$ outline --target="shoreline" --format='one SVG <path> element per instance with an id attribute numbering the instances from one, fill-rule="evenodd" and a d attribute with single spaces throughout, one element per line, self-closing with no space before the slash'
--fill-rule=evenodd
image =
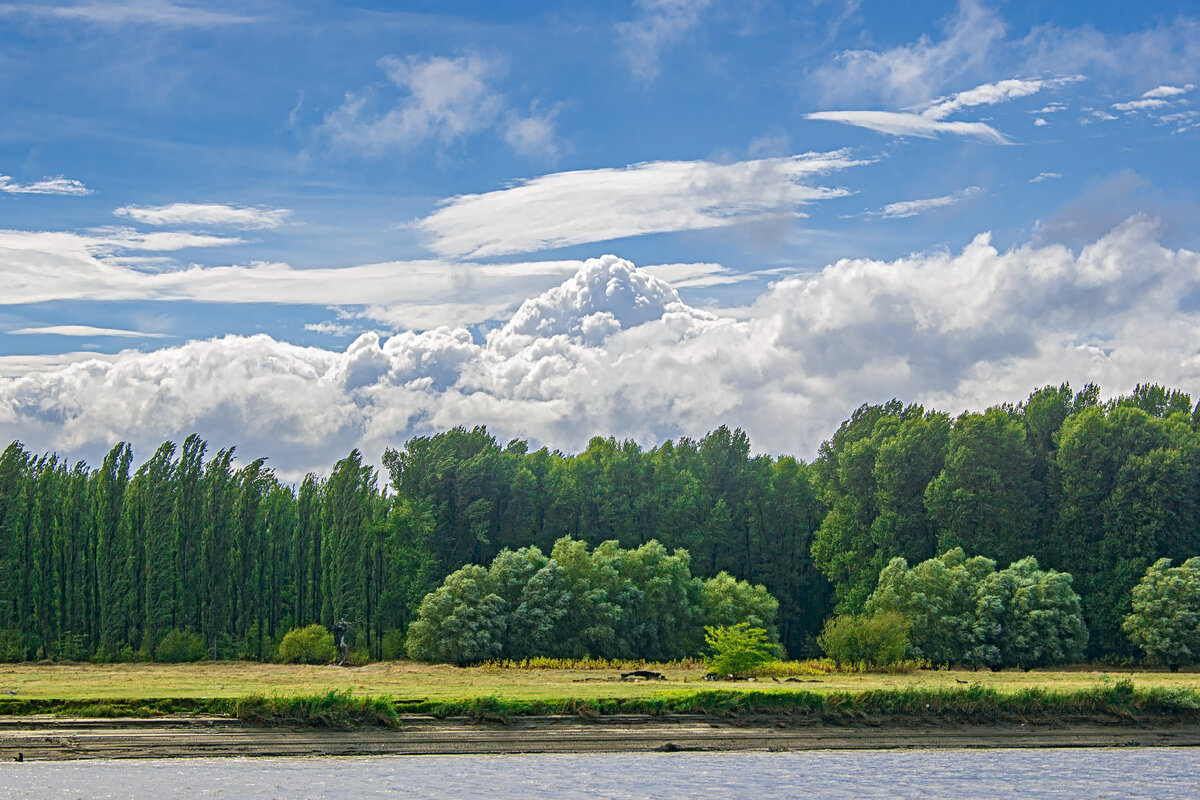
<path id="1" fill-rule="evenodd" d="M 374 727 L 346 730 L 285 726 L 265 726 L 220 716 L 178 716 L 110 719 L 37 716 L 0 718 L 0 761 L 221 757 L 412 755 L 493 755 L 523 753 L 592 753 L 786 751 L 864 749 L 915 749 L 1200 746 L 1200 721 L 1131 720 L 1098 717 L 975 724 L 900 717 L 871 716 L 839 721 L 789 716 L 720 717 L 681 715 L 615 715 L 586 720 L 576 716 L 532 716 L 503 721 L 481 721 L 467 717 L 404 716 L 398 729 Z"/>

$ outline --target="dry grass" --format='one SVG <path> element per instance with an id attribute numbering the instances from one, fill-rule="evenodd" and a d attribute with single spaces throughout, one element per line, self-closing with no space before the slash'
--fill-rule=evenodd
<path id="1" fill-rule="evenodd" d="M 702 683 L 704 667 L 663 666 L 668 682 L 617 682 L 618 671 L 557 669 L 509 669 L 463 668 L 407 662 L 382 662 L 355 668 L 234 662 L 192 664 L 28 664 L 0 665 L 0 697 L 61 699 L 230 698 L 254 695 L 317 695 L 335 691 L 413 701 L 489 697 L 517 700 L 640 698 L 671 688 L 777 691 L 802 689 L 819 692 L 860 692 L 874 690 L 954 690 L 976 685 L 1009 694 L 1034 687 L 1060 693 L 1096 687 L 1127 678 L 1139 689 L 1156 687 L 1200 690 L 1200 673 L 1193 671 L 1176 673 L 1123 669 L 1078 668 L 1019 671 L 924 670 L 903 674 L 839 674 L 803 676 L 800 682 L 777 683 L 768 678 L 754 682 Z"/>

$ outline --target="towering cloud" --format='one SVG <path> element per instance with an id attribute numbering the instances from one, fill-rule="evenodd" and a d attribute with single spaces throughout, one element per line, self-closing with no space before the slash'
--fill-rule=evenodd
<path id="1" fill-rule="evenodd" d="M 444 328 L 389 337 L 366 333 L 342 352 L 299 347 L 264 336 L 225 338 L 77 363 L 0 380 L 0 438 L 19 438 L 34 449 L 55 448 L 92 459 L 118 439 L 132 439 L 144 453 L 160 440 L 196 431 L 217 442 L 239 444 L 244 454 L 268 454 L 281 474 L 294 477 L 328 466 L 355 445 L 376 458 L 384 446 L 455 425 L 487 424 L 500 438 L 525 437 L 554 447 L 578 449 L 595 433 L 653 441 L 680 435 L 700 435 L 722 423 L 744 427 L 760 449 L 812 456 L 817 445 L 858 404 L 895 397 L 932 403 L 951 412 L 1019 398 L 1038 384 L 1095 380 L 1114 393 L 1151 379 L 1194 390 L 1200 377 L 1193 344 L 1200 335 L 1200 313 L 1178 301 L 1200 287 L 1200 254 L 1161 247 L 1153 220 L 1135 216 L 1077 253 L 1056 244 L 999 251 L 983 233 L 957 253 L 937 251 L 890 261 L 842 260 L 817 273 L 774 283 L 741 320 L 719 318 L 686 305 L 669 285 L 614 255 L 588 261 L 564 283 L 525 302 L 509 321 L 480 340 L 464 329 Z"/>

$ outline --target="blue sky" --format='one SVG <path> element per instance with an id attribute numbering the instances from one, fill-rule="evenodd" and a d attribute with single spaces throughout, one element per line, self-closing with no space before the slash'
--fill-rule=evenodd
<path id="1" fill-rule="evenodd" d="M 1152 379 L 1200 393 L 1197 341 L 1200 232 L 1200 4 L 804 1 L 640 0 L 630 3 L 189 3 L 166 0 L 0 2 L 0 435 L 91 459 L 121 438 L 143 447 L 196 430 L 217 442 L 271 455 L 284 476 L 321 468 L 356 445 L 375 458 L 384 446 L 457 424 L 486 424 L 498 434 L 574 450 L 596 433 L 651 443 L 728 423 L 746 428 L 759 449 L 808 456 L 855 406 L 899 396 L 956 411 L 1020 398 L 1041 383 L 1097 380 L 1111 394 Z"/>

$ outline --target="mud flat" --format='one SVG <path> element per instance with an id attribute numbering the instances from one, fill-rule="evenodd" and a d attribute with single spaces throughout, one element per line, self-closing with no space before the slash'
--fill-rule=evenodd
<path id="1" fill-rule="evenodd" d="M 293 727 L 266 727 L 219 716 L 181 716 L 150 718 L 95 719 L 36 716 L 0 719 L 0 760 L 47 760 L 254 756 L 559 753 L 710 751 L 769 751 L 851 749 L 1102 747 L 1200 746 L 1200 723 L 1113 722 L 1107 719 L 1072 719 L 1050 722 L 967 724 L 867 717 L 849 722 L 767 717 L 722 719 L 699 715 L 646 716 L 616 715 L 588 721 L 575 717 L 526 717 L 504 722 L 459 718 L 405 717 L 400 728 L 362 728 L 351 730 Z"/>

